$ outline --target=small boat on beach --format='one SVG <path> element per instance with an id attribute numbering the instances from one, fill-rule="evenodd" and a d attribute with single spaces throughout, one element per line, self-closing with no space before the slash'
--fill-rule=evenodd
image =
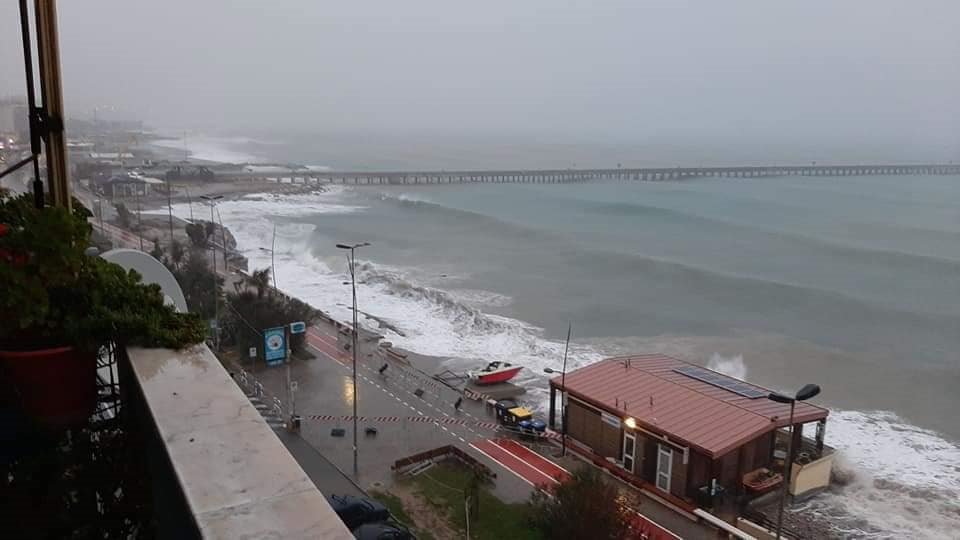
<path id="1" fill-rule="evenodd" d="M 514 377 L 522 368 L 522 366 L 514 366 L 505 362 L 495 361 L 489 363 L 485 368 L 478 370 L 468 372 L 468 376 L 471 381 L 478 385 L 486 385 L 500 383 L 508 381 Z"/>

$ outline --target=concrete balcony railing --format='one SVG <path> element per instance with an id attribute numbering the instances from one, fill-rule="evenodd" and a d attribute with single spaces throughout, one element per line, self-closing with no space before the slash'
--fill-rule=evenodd
<path id="1" fill-rule="evenodd" d="M 146 451 L 154 502 L 154 520 L 160 538 L 296 538 L 353 539 L 325 499 L 209 349 L 201 345 L 182 351 L 131 348 L 118 364 L 128 410 L 147 437 Z"/>

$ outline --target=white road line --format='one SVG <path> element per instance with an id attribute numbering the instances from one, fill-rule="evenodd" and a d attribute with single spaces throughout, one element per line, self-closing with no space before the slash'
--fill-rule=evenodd
<path id="1" fill-rule="evenodd" d="M 417 411 L 418 415 L 423 416 L 425 415 L 420 411 L 419 410 Z"/>
<path id="2" fill-rule="evenodd" d="M 493 440 L 489 440 L 488 442 L 493 445 L 527 465 L 528 467 L 533 469 L 542 476 L 559 485 L 559 481 L 552 476 L 541 470 L 531 463 L 527 461 L 519 456 L 515 454 L 506 448 L 498 444 Z"/>
<path id="3" fill-rule="evenodd" d="M 538 487 L 524 477 L 507 466 L 475 445 L 471 443 L 469 446 L 480 453 L 499 465 L 533 487 L 535 488 Z"/>
<path id="4" fill-rule="evenodd" d="M 442 430 L 449 432 L 449 431 L 446 426 L 440 426 Z"/>
<path id="5" fill-rule="evenodd" d="M 457 437 L 461 442 L 466 443 L 466 441 L 463 437 L 459 436 Z"/>

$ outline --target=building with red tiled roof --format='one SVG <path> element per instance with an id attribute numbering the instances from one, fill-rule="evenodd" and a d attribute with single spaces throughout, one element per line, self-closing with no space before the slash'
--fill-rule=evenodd
<path id="1" fill-rule="evenodd" d="M 550 379 L 550 424 L 556 424 L 556 394 L 565 394 L 566 435 L 595 454 L 614 461 L 627 472 L 665 492 L 693 501 L 710 486 L 718 485 L 727 493 L 743 493 L 753 488 L 744 478 L 752 479 L 752 472 L 765 468 L 774 471 L 781 468 L 785 451 L 777 452 L 778 440 L 784 447 L 788 438 L 783 431 L 778 439 L 778 430 L 789 426 L 790 405 L 769 400 L 769 390 L 668 356 L 653 354 L 610 358 Z M 828 410 L 803 402 L 797 402 L 794 413 L 794 484 L 790 491 L 797 493 L 828 484 L 830 463 L 820 459 L 825 455 L 823 439 Z M 803 424 L 816 423 L 815 438 L 804 443 Z M 809 463 L 818 467 L 806 469 L 807 474 L 797 480 Z"/>

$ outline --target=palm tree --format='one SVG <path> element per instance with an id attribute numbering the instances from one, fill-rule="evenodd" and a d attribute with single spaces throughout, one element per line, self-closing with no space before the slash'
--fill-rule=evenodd
<path id="1" fill-rule="evenodd" d="M 256 270 L 246 279 L 246 283 L 251 286 L 254 286 L 257 290 L 257 295 L 258 299 L 262 299 L 265 291 L 269 289 L 271 278 L 271 269 L 268 267 L 262 269 Z"/>

